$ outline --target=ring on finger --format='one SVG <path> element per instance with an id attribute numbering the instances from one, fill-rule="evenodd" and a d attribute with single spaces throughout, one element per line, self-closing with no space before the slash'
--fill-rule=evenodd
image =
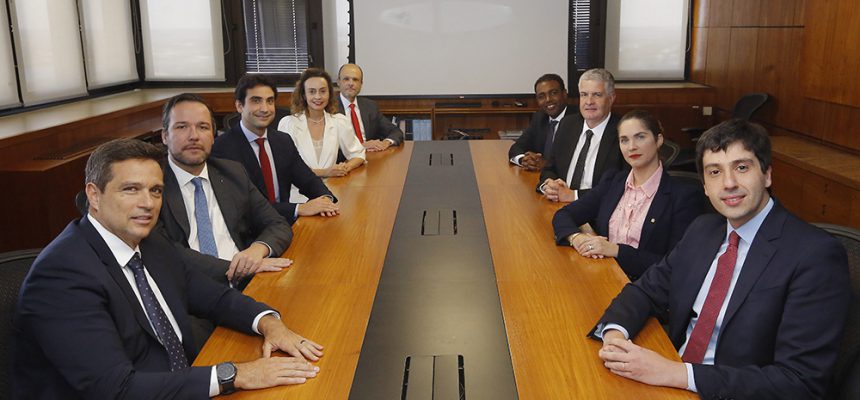
<path id="1" fill-rule="evenodd" d="M 302 339 L 299 343 L 299 344 L 303 344 L 307 341 L 306 339 Z"/>

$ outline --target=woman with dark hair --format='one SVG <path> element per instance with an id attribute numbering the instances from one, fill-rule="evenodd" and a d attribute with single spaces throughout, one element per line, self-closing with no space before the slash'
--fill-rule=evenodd
<path id="1" fill-rule="evenodd" d="M 317 68 L 308 68 L 301 75 L 292 94 L 291 115 L 283 118 L 278 125 L 278 130 L 290 134 L 303 160 L 319 176 L 324 177 L 345 176 L 352 170 L 364 164 L 366 158 L 364 148 L 356 136 L 349 120 L 346 116 L 337 113 L 337 100 L 333 93 L 333 86 L 329 73 Z M 348 161 L 337 163 L 339 149 Z M 301 196 L 294 187 L 291 202 L 296 195 Z"/>
<path id="2" fill-rule="evenodd" d="M 659 149 L 663 142 L 662 128 L 659 122 L 647 111 L 635 110 L 624 115 L 618 125 L 619 144 L 623 157 L 632 169 L 606 174 L 598 185 L 579 199 L 560 209 L 552 219 L 557 244 L 573 246 L 582 256 L 594 258 L 615 257 L 618 263 L 631 280 L 641 275 L 648 267 L 661 259 L 679 241 L 689 224 L 701 213 L 704 204 L 700 189 L 672 178 L 664 170 L 659 158 Z M 580 226 L 589 222 L 596 234 L 580 233 Z"/>

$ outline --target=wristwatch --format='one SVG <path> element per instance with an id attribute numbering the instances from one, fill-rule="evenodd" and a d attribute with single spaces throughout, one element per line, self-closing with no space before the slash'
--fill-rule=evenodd
<path id="1" fill-rule="evenodd" d="M 220 394 L 225 395 L 235 392 L 234 380 L 235 380 L 237 368 L 232 362 L 225 362 L 217 365 L 216 368 L 216 374 L 220 390 Z"/>

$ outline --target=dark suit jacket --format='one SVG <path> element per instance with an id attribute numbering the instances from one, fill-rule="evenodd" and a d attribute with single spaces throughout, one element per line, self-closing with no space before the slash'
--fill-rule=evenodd
<path id="1" fill-rule="evenodd" d="M 403 132 L 380 112 L 376 102 L 368 98 L 357 96 L 356 101 L 360 110 L 360 115 L 365 131 L 364 133 L 367 140 L 378 140 L 391 139 L 396 146 L 402 143 L 404 136 Z M 344 109 L 339 96 L 337 103 L 339 108 L 339 112 L 348 116 Z"/>
<path id="2" fill-rule="evenodd" d="M 750 248 L 723 320 L 715 354 L 715 365 L 693 364 L 696 385 L 701 398 L 774 399 L 811 399 L 823 396 L 837 353 L 850 299 L 850 293 L 846 254 L 840 243 L 824 232 L 800 220 L 776 203 L 762 224 Z M 692 306 L 708 271 L 725 237 L 727 220 L 719 214 L 704 214 L 694 221 L 676 247 L 659 263 L 648 269 L 639 280 L 627 285 L 612 302 L 598 324 L 617 323 L 627 329 L 632 337 L 638 333 L 651 314 L 669 309 L 669 336 L 677 349 L 683 344 L 692 314 Z"/>
<path id="3" fill-rule="evenodd" d="M 549 118 L 547 114 L 541 110 L 535 112 L 529 125 L 518 139 L 514 141 L 509 150 L 508 159 L 511 159 L 519 155 L 524 154 L 528 151 L 539 153 L 543 153 L 546 140 L 546 136 L 549 130 Z M 569 115 L 565 113 L 565 119 Z M 550 155 L 543 155 L 547 157 Z"/>
<path id="4" fill-rule="evenodd" d="M 270 146 L 272 150 L 270 155 L 274 161 L 279 187 L 281 201 L 273 204 L 274 208 L 291 223 L 295 222 L 295 212 L 297 204 L 289 202 L 291 185 L 298 187 L 301 193 L 310 199 L 329 194 L 337 202 L 335 197 L 318 176 L 317 177 L 302 159 L 288 134 L 269 128 L 267 135 Z M 243 165 L 251 180 L 264 196 L 268 195 L 263 176 L 257 157 L 246 138 L 240 126 L 238 125 L 216 139 L 212 149 L 212 156 L 236 161 Z"/>
<path id="5" fill-rule="evenodd" d="M 556 131 L 552 152 L 547 158 L 547 162 L 541 172 L 538 188 L 547 179 L 559 179 L 566 180 L 569 168 L 573 168 L 575 163 L 572 159 L 582 131 L 585 120 L 578 114 L 566 115 Z M 626 165 L 623 160 L 619 147 L 617 127 L 620 115 L 612 113 L 600 142 L 592 178 L 593 185 L 597 184 L 605 172 L 624 169 Z M 592 141 L 591 146 L 596 145 Z M 570 188 L 576 190 L 580 188 Z"/>
<path id="6" fill-rule="evenodd" d="M 289 224 L 272 206 L 253 184 L 242 166 L 234 161 L 210 157 L 207 161 L 209 175 L 213 191 L 216 197 L 229 232 L 238 249 L 243 250 L 256 241 L 264 242 L 271 248 L 273 256 L 280 256 L 288 247 L 292 239 L 292 231 Z M 165 188 L 160 217 L 160 225 L 166 236 L 182 249 L 181 253 L 186 264 L 201 268 L 205 274 L 220 282 L 226 283 L 226 272 L 229 266 L 229 262 L 191 250 L 188 246 L 188 239 L 190 231 L 189 220 L 177 179 L 166 160 L 163 166 Z"/>
<path id="7" fill-rule="evenodd" d="M 619 244 L 619 252 L 616 260 L 628 276 L 633 280 L 642 274 L 647 268 L 656 263 L 668 253 L 680 239 L 692 221 L 702 212 L 704 204 L 701 190 L 688 184 L 675 180 L 664 170 L 658 187 L 646 216 L 642 229 L 638 249 L 624 244 Z M 557 211 L 553 219 L 556 243 L 560 245 L 568 245 L 567 237 L 579 231 L 579 226 L 589 222 L 598 235 L 607 236 L 609 231 L 609 221 L 624 193 L 629 169 L 611 174 L 606 174 L 598 185 L 580 198 Z"/>
<path id="8" fill-rule="evenodd" d="M 167 353 L 156 337 L 142 307 L 108 246 L 85 216 L 69 224 L 62 233 L 43 250 L 22 285 L 14 322 L 16 345 L 14 349 L 13 398 L 69 399 L 74 398 L 108 399 L 129 398 L 168 399 L 207 398 L 211 371 L 210 367 L 194 367 L 170 373 Z M 156 232 L 139 243 L 143 262 L 162 293 L 182 333 L 183 345 L 189 362 L 196 357 L 196 348 L 190 326 L 189 313 L 249 334 L 256 315 L 270 308 L 226 287 L 204 278 L 193 268 L 186 268 L 172 245 Z"/>

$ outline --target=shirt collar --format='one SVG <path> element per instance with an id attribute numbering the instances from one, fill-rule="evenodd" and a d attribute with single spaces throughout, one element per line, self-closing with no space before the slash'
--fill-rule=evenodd
<path id="1" fill-rule="evenodd" d="M 122 267 L 126 266 L 135 253 L 140 253 L 139 245 L 133 249 L 120 238 L 108 230 L 89 214 L 87 214 L 87 218 L 108 246 L 118 264 Z"/>
<path id="2" fill-rule="evenodd" d="M 344 109 L 348 109 L 350 104 L 351 104 L 355 103 L 357 108 L 358 106 L 356 101 L 351 102 L 341 93 L 340 92 L 339 96 L 344 108 Z M 356 99 L 357 101 L 357 96 Z"/>
<path id="3" fill-rule="evenodd" d="M 243 133 L 248 141 L 251 142 L 257 141 L 255 140 L 260 137 L 265 138 L 267 138 L 267 130 L 262 136 L 258 136 L 245 127 L 244 122 L 240 120 L 239 124 Z"/>
<path id="4" fill-rule="evenodd" d="M 663 171 L 662 163 L 658 163 L 658 168 L 654 172 L 639 189 L 641 189 L 645 194 L 647 198 L 652 198 L 658 189 L 660 184 Z M 632 190 L 636 189 L 634 182 L 633 172 L 632 169 L 628 176 L 626 182 L 626 187 Z"/>
<path id="5" fill-rule="evenodd" d="M 746 223 L 735 230 L 727 220 L 726 239 L 729 235 L 733 230 L 737 232 L 741 239 L 743 239 L 746 244 L 751 244 L 763 222 L 773 207 L 774 203 L 773 199 L 770 197 L 766 205 L 759 213 Z"/>
<path id="6" fill-rule="evenodd" d="M 180 188 L 181 188 L 190 182 L 193 178 L 198 177 L 189 173 L 177 165 L 176 165 L 171 156 L 168 156 L 168 162 L 171 169 L 176 177 L 178 183 Z M 208 181 L 210 180 L 208 176 L 208 163 L 204 163 L 203 169 L 198 176 Z"/>
<path id="7" fill-rule="evenodd" d="M 560 122 L 564 117 L 566 113 L 567 106 L 565 106 L 565 107 L 555 118 L 551 117 L 549 117 L 549 120 L 552 121 Z"/>
<path id="8" fill-rule="evenodd" d="M 602 134 L 605 130 L 611 117 L 611 111 L 600 124 L 593 128 L 589 128 L 587 123 L 584 120 L 583 125 L 582 134 L 588 130 L 592 130 L 595 135 L 599 133 Z"/>

